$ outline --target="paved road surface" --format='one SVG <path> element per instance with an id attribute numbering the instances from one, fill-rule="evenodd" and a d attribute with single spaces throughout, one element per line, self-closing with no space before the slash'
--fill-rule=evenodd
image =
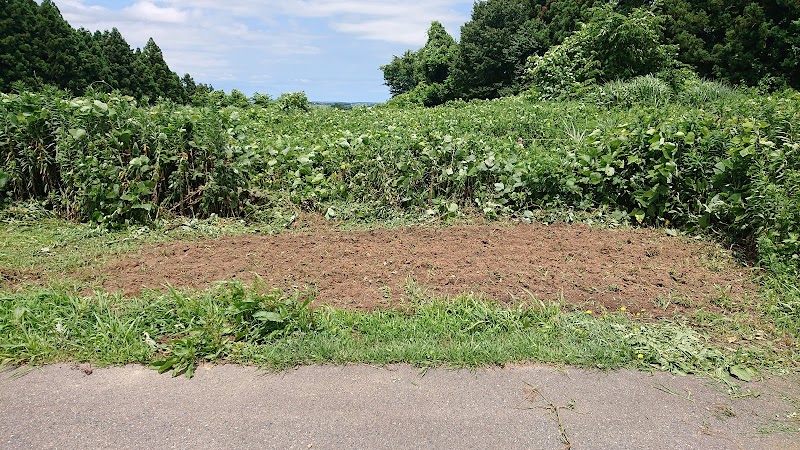
<path id="1" fill-rule="evenodd" d="M 0 448 L 251 448 L 310 449 L 452 448 L 565 449 L 561 428 L 574 449 L 763 449 L 800 448 L 800 433 L 763 432 L 783 428 L 799 429 L 798 404 L 800 383 L 781 378 L 744 386 L 759 393 L 758 397 L 732 398 L 719 383 L 696 378 L 626 371 L 602 372 L 534 366 L 472 371 L 436 369 L 423 373 L 413 367 L 305 367 L 276 374 L 235 366 L 201 367 L 194 379 L 172 378 L 138 366 L 93 370 L 90 376 L 72 366 L 49 366 L 10 380 L 8 371 L 0 382 Z"/>

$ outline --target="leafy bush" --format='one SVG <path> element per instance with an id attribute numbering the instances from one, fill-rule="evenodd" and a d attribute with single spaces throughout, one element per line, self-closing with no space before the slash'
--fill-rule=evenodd
<path id="1" fill-rule="evenodd" d="M 215 108 L 193 109 L 165 102 L 150 108 L 139 107 L 133 98 L 102 94 L 89 98 L 66 99 L 59 91 L 46 91 L 40 94 L 26 93 L 0 96 L 0 109 L 4 122 L 0 150 L 4 156 L 0 169 L 9 177 L 5 188 L 13 200 L 46 199 L 50 206 L 69 218 L 97 221 L 111 226 L 130 221 L 141 222 L 154 218 L 161 209 L 189 215 L 236 215 L 242 210 L 242 194 L 246 192 L 251 152 L 240 144 L 241 132 L 231 111 L 219 111 Z"/>
<path id="2" fill-rule="evenodd" d="M 407 92 L 396 95 L 386 102 L 387 106 L 399 108 L 406 108 L 421 107 L 425 106 L 424 97 L 418 93 L 422 85 L 418 85 L 414 88 Z"/>
<path id="3" fill-rule="evenodd" d="M 272 100 L 268 94 L 263 94 L 256 92 L 252 96 L 251 100 L 254 105 L 258 105 L 264 107 L 269 106 Z"/>
<path id="4" fill-rule="evenodd" d="M 419 106 L 432 106 L 441 104 L 445 102 L 449 94 L 448 89 L 445 84 L 439 83 L 435 83 L 429 84 L 425 82 L 421 82 L 408 92 L 396 96 L 389 100 L 387 104 L 400 107 Z"/>
<path id="5" fill-rule="evenodd" d="M 315 107 L 301 114 L 287 113 L 288 96 L 264 106 L 230 107 L 185 107 L 166 102 L 148 108 L 128 98 L 103 94 L 73 100 L 56 91 L 0 96 L 0 171 L 6 174 L 5 195 L 12 200 L 43 202 L 62 216 L 114 225 L 151 220 L 163 214 L 247 216 L 276 204 L 290 204 L 336 216 L 338 208 L 350 206 L 361 214 L 407 211 L 451 217 L 467 210 L 483 211 L 489 217 L 506 214 L 532 218 L 534 210 L 545 208 L 603 209 L 638 223 L 708 230 L 767 260 L 796 267 L 798 225 L 798 164 L 800 101 L 792 90 L 768 97 L 747 91 L 707 96 L 705 103 L 671 102 L 669 85 L 648 75 L 628 82 L 611 82 L 583 101 L 543 101 L 526 96 L 487 101 L 457 101 L 437 108 L 356 107 L 351 110 Z M 694 89 L 692 78 L 687 76 L 686 89 Z M 688 95 L 678 90 L 676 98 Z"/>
<path id="6" fill-rule="evenodd" d="M 292 110 L 309 111 L 311 106 L 311 105 L 304 92 L 296 92 L 294 93 L 289 93 L 281 94 L 276 101 L 278 108 L 282 110 Z"/>
<path id="7" fill-rule="evenodd" d="M 656 73 L 674 66 L 674 48 L 662 43 L 661 19 L 647 9 L 639 8 L 626 15 L 614 12 L 612 5 L 596 9 L 591 20 L 570 36 L 561 44 L 552 47 L 542 56 L 535 55 L 529 58 L 524 73 L 525 82 L 541 93 L 544 98 L 565 98 L 582 94 L 589 85 L 618 79 L 625 80 L 638 76 Z"/>
<path id="8" fill-rule="evenodd" d="M 230 93 L 224 98 L 223 106 L 245 107 L 249 105 L 249 100 L 245 94 L 237 89 L 232 89 Z"/>

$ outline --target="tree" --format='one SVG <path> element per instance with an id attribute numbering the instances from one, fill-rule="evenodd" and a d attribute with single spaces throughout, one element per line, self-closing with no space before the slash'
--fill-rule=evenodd
<path id="1" fill-rule="evenodd" d="M 750 0 L 665 0 L 656 4 L 658 9 L 665 17 L 665 33 L 667 40 L 679 46 L 678 60 L 694 67 L 701 76 L 714 77 L 735 83 L 757 84 L 766 79 L 777 80 L 778 84 L 785 83 L 797 88 L 800 84 L 796 54 L 793 49 L 797 35 L 794 23 L 800 19 L 800 3 L 795 0 L 765 0 L 757 2 Z"/>
<path id="2" fill-rule="evenodd" d="M 102 44 L 102 36 L 100 32 L 92 33 L 82 28 L 77 31 L 77 35 L 79 39 L 78 62 L 78 73 L 70 82 L 70 89 L 76 92 L 80 92 L 86 89 L 87 86 L 91 86 L 96 89 L 102 89 L 106 90 L 115 87 L 111 78 L 109 61 L 103 51 Z"/>
<path id="3" fill-rule="evenodd" d="M 379 68 L 383 71 L 385 83 L 389 88 L 390 93 L 393 97 L 408 92 L 422 81 L 417 60 L 417 53 L 408 49 L 401 57 L 394 56 L 390 63 Z"/>
<path id="4" fill-rule="evenodd" d="M 15 82 L 22 82 L 28 85 L 34 84 L 38 75 L 34 70 L 43 66 L 43 61 L 35 49 L 32 40 L 37 28 L 38 16 L 38 6 L 34 0 L 9 0 L 0 2 L 0 50 L 0 90 L 5 92 L 9 91 Z"/>
<path id="5" fill-rule="evenodd" d="M 190 75 L 191 74 L 186 73 L 181 79 L 181 83 L 186 96 L 190 99 L 196 94 L 197 90 L 197 85 L 194 80 Z"/>
<path id="6" fill-rule="evenodd" d="M 140 77 L 139 90 L 139 96 L 147 96 L 154 99 L 160 97 L 168 98 L 177 101 L 182 102 L 186 101 L 185 94 L 181 81 L 178 75 L 170 70 L 163 57 L 162 51 L 151 37 L 142 50 L 135 53 L 135 60 L 136 74 Z"/>
<path id="7" fill-rule="evenodd" d="M 787 33 L 787 42 L 789 49 L 787 55 L 782 64 L 782 68 L 789 76 L 789 80 L 795 80 L 793 86 L 797 88 L 797 83 L 800 83 L 800 56 L 800 18 L 799 18 L 793 22 Z"/>
<path id="8" fill-rule="evenodd" d="M 104 31 L 100 37 L 100 39 L 103 57 L 108 61 L 108 77 L 105 81 L 117 89 L 126 94 L 135 96 L 137 93 L 137 81 L 135 78 L 135 54 L 133 50 L 117 28 L 112 28 L 112 31 Z"/>
<path id="9" fill-rule="evenodd" d="M 426 83 L 444 83 L 448 77 L 453 63 L 457 54 L 457 44 L 454 38 L 448 33 L 440 22 L 433 21 L 427 33 L 428 37 L 426 44 L 417 52 L 417 59 L 422 77 Z"/>
<path id="10" fill-rule="evenodd" d="M 33 47 L 40 62 L 39 66 L 33 68 L 43 81 L 63 88 L 76 89 L 82 90 L 82 86 L 78 86 L 77 82 L 80 78 L 80 64 L 78 57 L 80 50 L 80 35 L 64 20 L 55 4 L 50 0 L 44 0 L 39 7 L 38 18 L 33 36 Z"/>
<path id="11" fill-rule="evenodd" d="M 517 80 L 529 55 L 543 53 L 549 46 L 545 26 L 530 3 L 513 0 L 488 0 L 474 4 L 471 20 L 461 28 L 461 38 L 458 55 L 452 71 L 452 82 L 457 96 L 468 98 L 490 98 L 516 92 L 519 86 Z"/>
<path id="12" fill-rule="evenodd" d="M 785 85 L 800 87 L 800 2 L 795 0 L 551 0 L 487 0 L 474 3 L 471 19 L 461 28 L 461 41 L 454 45 L 438 22 L 432 24 L 427 45 L 418 51 L 409 51 L 381 68 L 393 96 L 409 93 L 408 103 L 434 103 L 449 98 L 490 98 L 517 93 L 524 87 L 522 74 L 532 75 L 530 63 L 571 38 L 570 46 L 559 48 L 548 56 L 547 68 L 554 82 L 560 75 L 564 84 L 581 83 L 597 76 L 597 81 L 629 78 L 634 74 L 658 72 L 647 68 L 654 64 L 664 65 L 664 51 L 674 52 L 678 62 L 692 67 L 701 76 L 740 83 L 778 88 Z M 571 36 L 582 30 L 581 25 L 592 21 L 596 22 L 589 31 L 603 33 L 608 29 L 612 31 L 595 40 L 588 31 L 581 35 L 581 42 Z M 598 7 L 617 16 L 607 15 L 604 20 L 617 21 L 619 26 L 609 23 L 601 25 L 595 16 Z M 654 27 L 649 30 L 633 22 L 643 20 Z M 589 66 L 579 67 L 574 57 L 582 57 Z M 592 54 L 576 54 L 578 46 Z M 584 81 L 569 81 L 573 74 Z M 635 20 L 620 21 L 624 16 Z"/>
<path id="13" fill-rule="evenodd" d="M 391 63 L 380 68 L 384 73 L 385 84 L 389 86 L 390 92 L 393 97 L 403 94 L 411 94 L 415 97 L 412 103 L 421 103 L 429 106 L 442 103 L 450 96 L 448 81 L 458 50 L 458 45 L 439 21 L 433 21 L 427 33 L 428 37 L 425 45 L 417 51 L 406 51 L 402 57 L 394 57 Z"/>
<path id="14" fill-rule="evenodd" d="M 536 3 L 543 3 L 539 6 L 541 19 L 547 26 L 547 31 L 551 45 L 556 45 L 561 43 L 569 36 L 580 28 L 581 24 L 588 22 L 591 18 L 593 8 L 597 7 L 601 7 L 608 4 L 608 0 L 545 0 Z M 624 9 L 629 8 L 629 4 L 617 1 L 617 9 Z M 635 0 L 639 3 L 644 3 L 640 0 Z"/>
<path id="15" fill-rule="evenodd" d="M 47 84 L 80 93 L 89 87 L 108 89 L 117 89 L 126 94 L 141 98 L 145 96 L 155 99 L 161 96 L 182 102 L 188 101 L 188 96 L 179 76 L 171 71 L 164 60 L 160 49 L 151 38 L 142 51 L 134 52 L 116 28 L 109 31 L 93 33 L 84 29 L 76 30 L 65 20 L 52 0 L 45 0 L 38 4 L 33 0 L 0 0 L 0 91 L 9 91 L 15 82 L 35 88 Z"/>

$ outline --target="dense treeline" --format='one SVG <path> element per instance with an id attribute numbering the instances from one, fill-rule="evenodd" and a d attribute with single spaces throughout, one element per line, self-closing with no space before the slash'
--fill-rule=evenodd
<path id="1" fill-rule="evenodd" d="M 531 78 L 538 59 L 549 60 L 578 55 L 601 73 L 589 72 L 572 80 L 579 84 L 627 79 L 636 76 L 680 69 L 700 77 L 715 79 L 733 84 L 760 85 L 767 89 L 800 86 L 800 3 L 795 0 L 769 0 L 758 2 L 747 0 L 622 0 L 615 2 L 604 0 L 489 0 L 474 3 L 471 20 L 461 27 L 461 42 L 456 42 L 437 21 L 431 25 L 427 44 L 418 51 L 408 51 L 381 68 L 392 96 L 409 93 L 404 97 L 414 102 L 434 105 L 451 99 L 491 98 L 516 94 L 537 86 Z M 618 62 L 649 51 L 670 55 L 669 60 L 647 54 L 637 63 L 649 63 L 648 57 L 656 59 L 659 65 L 644 66 L 634 73 L 618 73 L 605 66 L 614 52 L 629 53 L 617 58 Z M 571 94 L 569 88 L 561 94 Z"/>
<path id="2" fill-rule="evenodd" d="M 197 91 L 206 92 L 212 89 L 208 86 L 197 85 L 188 73 L 181 78 L 169 68 L 158 45 L 151 38 L 143 48 L 133 50 L 117 29 L 91 32 L 82 28 L 76 30 L 64 19 L 55 4 L 50 0 L 38 4 L 33 0 L 1 0 L 0 5 L 0 92 L 10 92 L 16 83 L 35 90 L 45 85 L 53 85 L 80 95 L 90 86 L 96 90 L 117 90 L 123 94 L 142 99 L 166 98 L 179 102 L 189 102 Z"/>

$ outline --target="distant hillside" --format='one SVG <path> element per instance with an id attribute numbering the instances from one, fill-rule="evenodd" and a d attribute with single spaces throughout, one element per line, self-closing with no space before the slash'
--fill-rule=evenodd
<path id="1" fill-rule="evenodd" d="M 378 103 L 372 102 L 336 102 L 326 101 L 318 102 L 316 101 L 311 104 L 316 106 L 336 108 L 337 109 L 349 110 L 357 106 L 373 106 Z"/>

